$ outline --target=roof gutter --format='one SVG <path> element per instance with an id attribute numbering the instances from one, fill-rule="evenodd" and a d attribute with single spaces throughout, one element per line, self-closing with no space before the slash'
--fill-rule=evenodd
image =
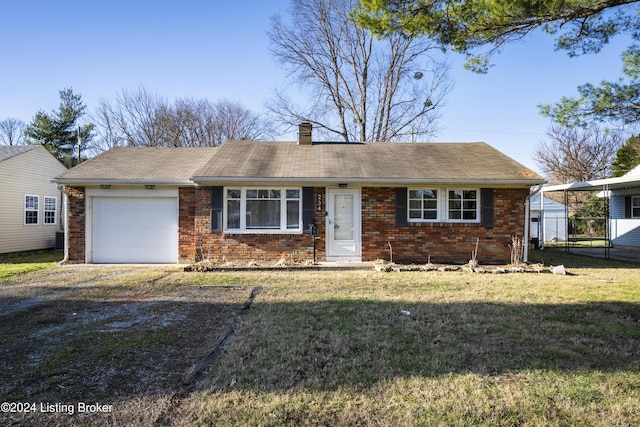
<path id="1" fill-rule="evenodd" d="M 220 177 L 194 176 L 189 179 L 196 184 L 239 184 L 260 182 L 261 183 L 293 183 L 336 184 L 342 183 L 365 184 L 420 185 L 427 183 L 440 185 L 449 184 L 480 185 L 494 186 L 503 185 L 523 186 L 542 185 L 545 181 L 537 179 L 528 180 L 508 179 L 456 179 L 438 178 L 434 179 L 416 178 L 388 178 L 328 177 Z"/>
<path id="2" fill-rule="evenodd" d="M 317 185 L 346 183 L 353 184 L 406 185 L 422 185 L 427 184 L 450 185 L 448 184 L 499 186 L 530 186 L 545 183 L 539 180 L 497 179 L 451 179 L 439 178 L 435 179 L 413 178 L 390 178 L 326 177 L 224 177 L 195 176 L 187 179 L 141 179 L 137 180 L 125 179 L 92 179 L 68 178 L 52 179 L 52 183 L 76 186 L 103 185 L 172 185 L 187 186 L 208 185 L 258 183 L 264 184 L 273 183 L 308 183 Z"/>
<path id="3" fill-rule="evenodd" d="M 60 179 L 54 179 L 50 182 L 61 184 L 75 186 L 104 185 L 169 185 L 192 186 L 196 185 L 194 182 L 188 179 L 180 180 L 154 179 L 127 180 L 115 179 L 67 179 L 64 178 Z"/>

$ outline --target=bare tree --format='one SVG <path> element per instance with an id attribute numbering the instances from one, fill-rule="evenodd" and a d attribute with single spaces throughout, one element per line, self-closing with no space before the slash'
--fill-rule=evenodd
<path id="1" fill-rule="evenodd" d="M 172 105 L 160 96 L 152 94 L 140 86 L 134 93 L 124 90 L 116 97 L 114 104 L 106 100 L 100 100 L 94 119 L 97 123 L 100 143 L 96 145 L 96 151 L 102 151 L 117 146 L 154 146 L 167 147 L 216 146 L 229 139 L 259 139 L 267 137 L 270 133 L 269 123 L 237 102 L 223 100 L 214 104 L 206 100 L 196 100 L 185 98 L 177 99 Z"/>
<path id="2" fill-rule="evenodd" d="M 579 182 L 610 177 L 612 164 L 617 150 L 625 140 L 618 132 L 612 132 L 595 127 L 586 129 L 582 128 L 568 128 L 554 123 L 547 131 L 547 139 L 538 146 L 534 154 L 534 158 L 549 180 L 555 183 Z"/>
<path id="3" fill-rule="evenodd" d="M 170 146 L 165 125 L 166 121 L 165 116 L 168 110 L 168 106 L 166 100 L 158 95 L 151 93 L 141 86 L 135 91 L 129 91 L 124 89 L 116 96 L 114 104 L 104 99 L 99 102 L 96 116 L 100 118 L 101 126 L 99 133 L 107 138 L 106 146 L 123 143 L 129 146 Z"/>
<path id="4" fill-rule="evenodd" d="M 95 113 L 91 118 L 96 125 L 97 134 L 90 149 L 96 154 L 118 146 L 122 146 L 126 145 L 126 139 L 121 131 L 119 131 L 119 126 L 116 119 L 116 114 L 111 105 L 108 101 L 101 99 Z"/>
<path id="5" fill-rule="evenodd" d="M 395 141 L 433 135 L 439 109 L 452 86 L 448 78 L 448 65 L 433 59 L 438 51 L 431 42 L 401 35 L 393 35 L 381 41 L 356 25 L 351 14 L 357 4 L 357 0 L 292 0 L 291 25 L 286 25 L 280 17 L 272 17 L 272 28 L 269 34 L 274 57 L 287 69 L 292 80 L 309 97 L 302 106 L 296 105 L 283 90 L 277 91 L 267 107 L 279 123 L 290 126 L 306 120 L 346 141 Z"/>
<path id="6" fill-rule="evenodd" d="M 258 115 L 252 112 L 237 102 L 226 100 L 222 100 L 213 104 L 214 114 L 212 126 L 213 130 L 214 140 L 218 145 L 226 140 L 256 140 L 263 139 L 272 134 L 271 124 Z"/>
<path id="7" fill-rule="evenodd" d="M 24 122 L 18 119 L 12 118 L 7 118 L 4 120 L 0 121 L 0 143 L 3 145 L 20 145 L 24 143 L 24 130 L 26 126 Z"/>
<path id="8" fill-rule="evenodd" d="M 217 146 L 227 140 L 256 139 L 265 138 L 269 133 L 269 124 L 260 117 L 243 106 L 238 102 L 223 100 L 213 103 L 206 100 L 197 100 L 182 98 L 175 101 L 167 117 L 168 121 L 167 125 L 172 140 L 179 146 Z"/>
<path id="9" fill-rule="evenodd" d="M 213 146 L 217 145 L 214 141 L 210 123 L 213 119 L 214 115 L 212 105 L 206 100 L 194 100 L 185 98 L 176 100 L 173 106 L 170 107 L 170 111 L 167 117 L 167 129 L 171 136 L 171 139 L 176 146 Z"/>

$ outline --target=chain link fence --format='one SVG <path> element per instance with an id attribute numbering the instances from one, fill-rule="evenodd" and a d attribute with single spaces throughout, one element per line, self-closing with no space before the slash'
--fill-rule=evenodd
<path id="1" fill-rule="evenodd" d="M 601 247 L 607 245 L 607 218 L 603 217 L 587 217 L 571 216 L 565 224 L 565 218 L 550 218 L 546 219 L 546 237 L 545 246 L 564 246 L 568 245 L 574 247 Z M 566 236 L 566 240 L 562 237 Z"/>

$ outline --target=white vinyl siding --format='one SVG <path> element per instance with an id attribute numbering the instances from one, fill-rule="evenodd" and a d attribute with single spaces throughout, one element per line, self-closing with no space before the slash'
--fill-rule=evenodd
<path id="1" fill-rule="evenodd" d="M 2 211 L 0 218 L 0 253 L 5 253 L 53 248 L 55 243 L 55 236 L 60 227 L 48 225 L 43 223 L 44 208 L 43 197 L 52 197 L 57 199 L 57 212 L 60 212 L 61 192 L 51 180 L 56 176 L 64 172 L 66 168 L 59 162 L 41 145 L 33 149 L 4 160 L 0 162 L 0 181 L 3 185 L 3 189 L 0 193 L 0 204 Z M 25 224 L 25 195 L 34 195 L 39 197 L 38 225 Z"/>
<path id="2" fill-rule="evenodd" d="M 629 196 L 639 198 L 637 194 L 637 190 L 618 190 L 611 195 L 610 210 L 610 231 L 611 241 L 613 245 L 632 246 L 640 247 L 640 217 L 636 218 L 625 218 L 625 198 Z M 632 212 L 633 214 L 633 199 L 632 202 Z"/>

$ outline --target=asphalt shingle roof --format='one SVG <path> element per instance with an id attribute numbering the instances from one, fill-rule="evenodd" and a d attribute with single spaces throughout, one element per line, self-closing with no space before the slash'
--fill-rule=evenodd
<path id="1" fill-rule="evenodd" d="M 288 178 L 295 179 L 309 178 L 313 179 L 390 180 L 474 181 L 479 180 L 490 181 L 529 180 L 542 182 L 544 178 L 485 143 L 366 143 L 358 144 L 336 143 L 315 143 L 311 146 L 300 146 L 293 142 L 271 142 L 229 141 L 221 146 L 206 166 L 196 172 L 195 179 L 210 177 L 229 178 L 284 179 Z"/>
<path id="2" fill-rule="evenodd" d="M 391 181 L 474 182 L 508 182 L 524 184 L 545 182 L 539 175 L 485 143 L 315 143 L 309 147 L 289 142 L 228 141 L 217 148 L 115 148 L 79 165 L 57 177 L 60 182 L 73 183 L 105 181 L 151 181 L 180 182 L 192 180 L 197 183 L 240 180 L 301 180 L 312 181 L 335 180 L 377 182 Z"/>
<path id="3" fill-rule="evenodd" d="M 186 181 L 199 169 L 209 161 L 217 148 L 213 147 L 189 148 L 158 148 L 146 147 L 142 148 L 122 147 L 117 147 L 88 160 L 58 176 L 55 180 L 68 181 L 163 181 L 171 182 Z"/>
<path id="4" fill-rule="evenodd" d="M 30 145 L 26 146 L 0 146 L 0 162 L 16 156 L 18 155 L 34 149 L 38 147 L 37 145 Z"/>

